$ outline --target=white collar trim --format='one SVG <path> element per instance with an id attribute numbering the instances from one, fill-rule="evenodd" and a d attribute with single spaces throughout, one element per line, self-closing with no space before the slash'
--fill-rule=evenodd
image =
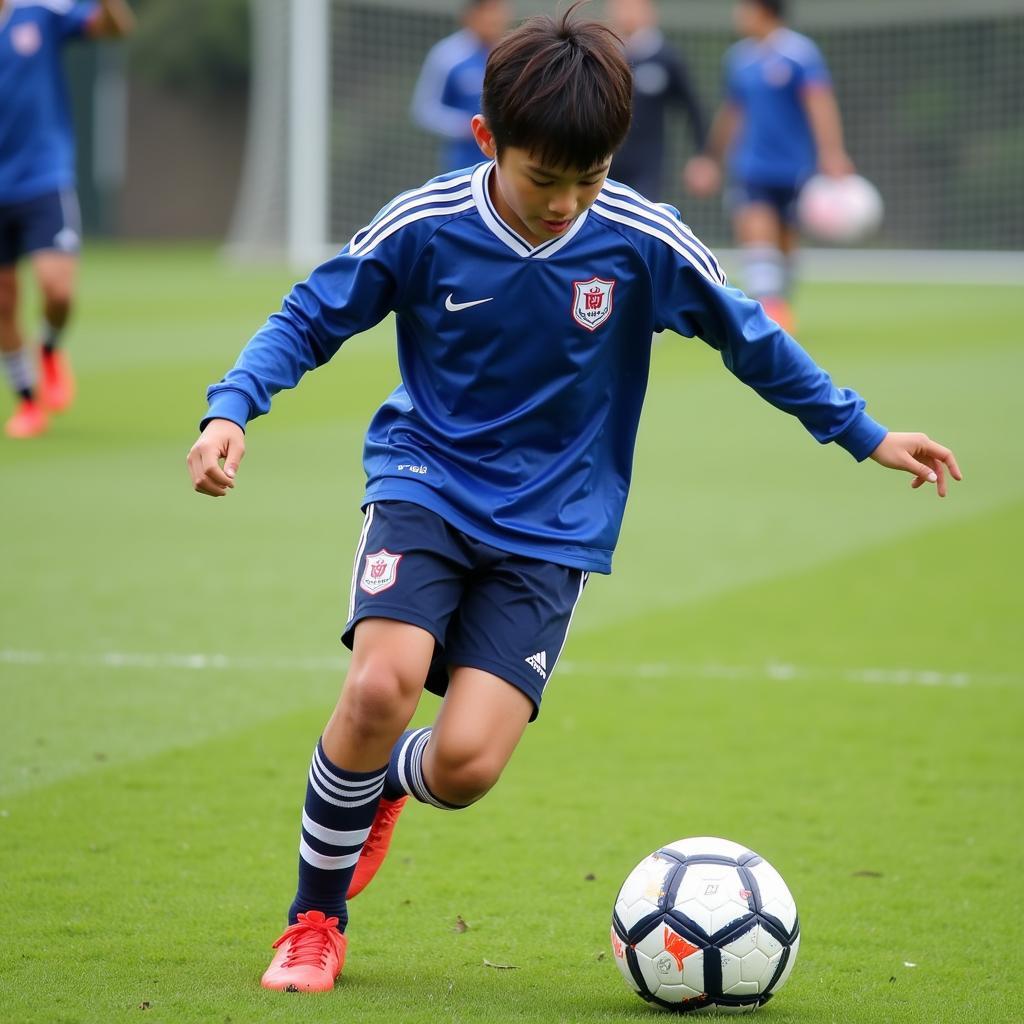
<path id="1" fill-rule="evenodd" d="M 490 161 L 479 166 L 473 174 L 472 183 L 473 196 L 482 220 L 495 236 L 522 258 L 545 259 L 564 248 L 580 230 L 588 216 L 589 210 L 583 212 L 564 235 L 534 246 L 508 225 L 499 215 L 490 197 L 489 190 L 489 180 L 494 168 L 494 162 Z"/>

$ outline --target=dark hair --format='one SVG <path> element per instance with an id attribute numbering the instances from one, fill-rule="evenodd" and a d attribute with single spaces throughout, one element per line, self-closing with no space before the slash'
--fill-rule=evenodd
<path id="1" fill-rule="evenodd" d="M 745 0 L 745 1 L 761 7 L 776 18 L 780 20 L 785 19 L 786 0 Z"/>
<path id="2" fill-rule="evenodd" d="M 590 170 L 615 152 L 621 144 L 631 123 L 632 77 L 619 38 L 607 26 L 574 18 L 582 0 L 577 0 L 558 21 L 548 16 L 531 17 L 498 44 L 487 61 L 481 108 L 495 140 L 499 156 L 506 146 L 523 147 L 549 167 Z"/>

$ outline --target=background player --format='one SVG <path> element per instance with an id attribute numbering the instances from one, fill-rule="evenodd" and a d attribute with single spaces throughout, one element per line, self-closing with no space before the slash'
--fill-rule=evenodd
<path id="1" fill-rule="evenodd" d="M 78 205 L 75 190 L 75 159 L 73 131 L 60 55 L 64 43 L 77 38 L 111 38 L 127 36 L 135 24 L 132 12 L 123 0 L 74 3 L 70 0 L 0 0 L 0 273 L 0 347 L 10 382 L 20 404 L 4 428 L 9 437 L 22 438 L 38 435 L 47 429 L 46 411 L 64 412 L 73 401 L 74 383 L 68 362 L 58 347 L 71 310 L 80 238 Z M 17 261 L 29 255 L 42 297 L 43 313 L 38 389 L 32 356 L 24 345 L 19 331 Z"/>
<path id="2" fill-rule="evenodd" d="M 609 26 L 624 40 L 627 59 L 633 71 L 634 89 L 631 127 L 622 146 L 614 158 L 611 172 L 614 178 L 634 188 L 655 202 L 664 199 L 664 179 L 666 119 L 671 108 L 680 109 L 686 116 L 696 152 L 700 152 L 705 146 L 706 123 L 700 102 L 681 53 L 669 44 L 660 28 L 658 6 L 651 0 L 610 0 L 607 6 Z"/>
<path id="3" fill-rule="evenodd" d="M 510 25 L 511 13 L 508 0 L 467 0 L 462 17 L 464 28 L 437 43 L 427 55 L 415 89 L 412 105 L 412 117 L 424 129 L 442 139 L 441 171 L 454 170 L 480 162 L 481 155 L 470 128 L 470 120 L 479 110 L 487 56 Z"/>
<path id="4" fill-rule="evenodd" d="M 366 517 L 355 558 L 345 642 L 353 653 L 342 694 L 313 754 L 302 815 L 298 890 L 263 985 L 283 990 L 328 990 L 344 965 L 348 903 L 378 868 L 406 796 L 442 809 L 465 808 L 494 786 L 549 685 L 589 572 L 609 573 L 629 487 L 634 445 L 649 370 L 652 332 L 667 328 L 708 341 L 735 375 L 776 406 L 799 417 L 816 439 L 913 474 L 915 487 L 931 481 L 944 496 L 947 470 L 960 479 L 952 453 L 919 434 L 891 434 L 867 415 L 859 395 L 840 388 L 752 301 L 728 285 L 713 255 L 667 210 L 606 179 L 612 155 L 629 129 L 631 74 L 616 37 L 602 25 L 574 21 L 572 9 L 560 20 L 533 18 L 501 41 L 488 62 L 481 115 L 472 118 L 475 138 L 488 161 L 397 197 L 333 259 L 296 286 L 220 383 L 212 386 L 201 436 L 187 457 L 194 488 L 219 497 L 235 486 L 247 421 L 269 410 L 273 394 L 329 360 L 346 339 L 395 312 L 402 382 L 374 415 L 365 439 Z M 445 695 L 434 726 L 403 734 L 425 686 Z"/>
<path id="5" fill-rule="evenodd" d="M 844 148 L 841 121 L 826 64 L 815 43 L 784 25 L 784 0 L 741 0 L 734 9 L 734 24 L 744 38 L 729 50 L 725 59 L 726 99 L 713 120 L 706 153 L 689 161 L 686 171 L 687 184 L 694 195 L 711 196 L 720 188 L 722 159 L 727 159 L 731 183 L 729 192 L 735 238 L 742 248 L 747 292 L 762 301 L 769 315 L 789 329 L 793 324 L 789 304 L 792 291 L 797 244 L 796 205 L 800 188 L 816 170 L 835 176 L 851 173 L 854 167 Z"/>

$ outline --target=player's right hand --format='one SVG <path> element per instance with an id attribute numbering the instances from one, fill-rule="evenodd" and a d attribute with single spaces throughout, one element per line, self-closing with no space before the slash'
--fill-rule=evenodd
<path id="1" fill-rule="evenodd" d="M 225 496 L 235 485 L 234 479 L 245 452 L 244 432 L 240 426 L 230 420 L 214 419 L 209 422 L 199 438 L 187 454 L 187 466 L 196 492 L 216 497 Z"/>

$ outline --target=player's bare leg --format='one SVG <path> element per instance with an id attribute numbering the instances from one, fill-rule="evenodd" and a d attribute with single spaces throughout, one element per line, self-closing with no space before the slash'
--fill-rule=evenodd
<path id="1" fill-rule="evenodd" d="M 522 692 L 500 678 L 479 669 L 464 667 L 452 671 L 444 702 L 433 727 L 408 732 L 393 753 L 388 782 L 395 790 L 390 799 L 382 799 L 348 891 L 349 898 L 356 896 L 373 879 L 386 857 L 398 817 L 408 799 L 393 783 L 398 763 L 406 777 L 406 783 L 422 801 L 447 809 L 462 809 L 484 796 L 497 781 L 522 736 L 533 710 L 533 704 Z"/>
<path id="2" fill-rule="evenodd" d="M 787 331 L 792 328 L 792 319 L 785 297 L 786 282 L 785 261 L 783 250 L 783 227 L 777 211 L 769 203 L 755 202 L 742 205 L 735 212 L 733 222 L 735 236 L 743 251 L 747 292 L 762 303 L 767 313 Z"/>
<path id="3" fill-rule="evenodd" d="M 71 315 L 77 275 L 77 255 L 47 250 L 36 253 L 31 260 L 42 297 L 43 311 L 40 363 L 40 399 L 45 408 L 55 412 L 65 412 L 74 400 L 75 384 L 68 358 L 60 347 L 61 337 Z"/>
<path id="4" fill-rule="evenodd" d="M 323 991 L 331 989 L 344 964 L 347 941 L 344 931 L 347 924 L 346 892 L 376 813 L 390 753 L 416 708 L 434 650 L 434 637 L 418 627 L 386 619 L 365 619 L 355 627 L 353 654 L 341 696 L 313 756 L 302 818 L 298 891 L 289 913 L 290 925 L 274 945 L 277 951 L 262 979 L 263 987 L 297 991 Z"/>
<path id="5" fill-rule="evenodd" d="M 9 437 L 21 439 L 37 436 L 47 429 L 47 419 L 44 411 L 36 399 L 34 374 L 29 356 L 24 347 L 18 324 L 19 290 L 16 265 L 0 267 L 0 353 L 12 388 L 17 398 L 18 404 L 14 413 L 5 424 L 5 432 Z"/>
<path id="6" fill-rule="evenodd" d="M 519 742 L 534 710 L 533 704 L 523 692 L 497 676 L 475 668 L 461 667 L 453 670 L 448 690 L 424 752 L 423 765 L 425 778 L 432 791 L 442 800 L 453 805 L 466 806 L 481 798 L 495 785 Z"/>

